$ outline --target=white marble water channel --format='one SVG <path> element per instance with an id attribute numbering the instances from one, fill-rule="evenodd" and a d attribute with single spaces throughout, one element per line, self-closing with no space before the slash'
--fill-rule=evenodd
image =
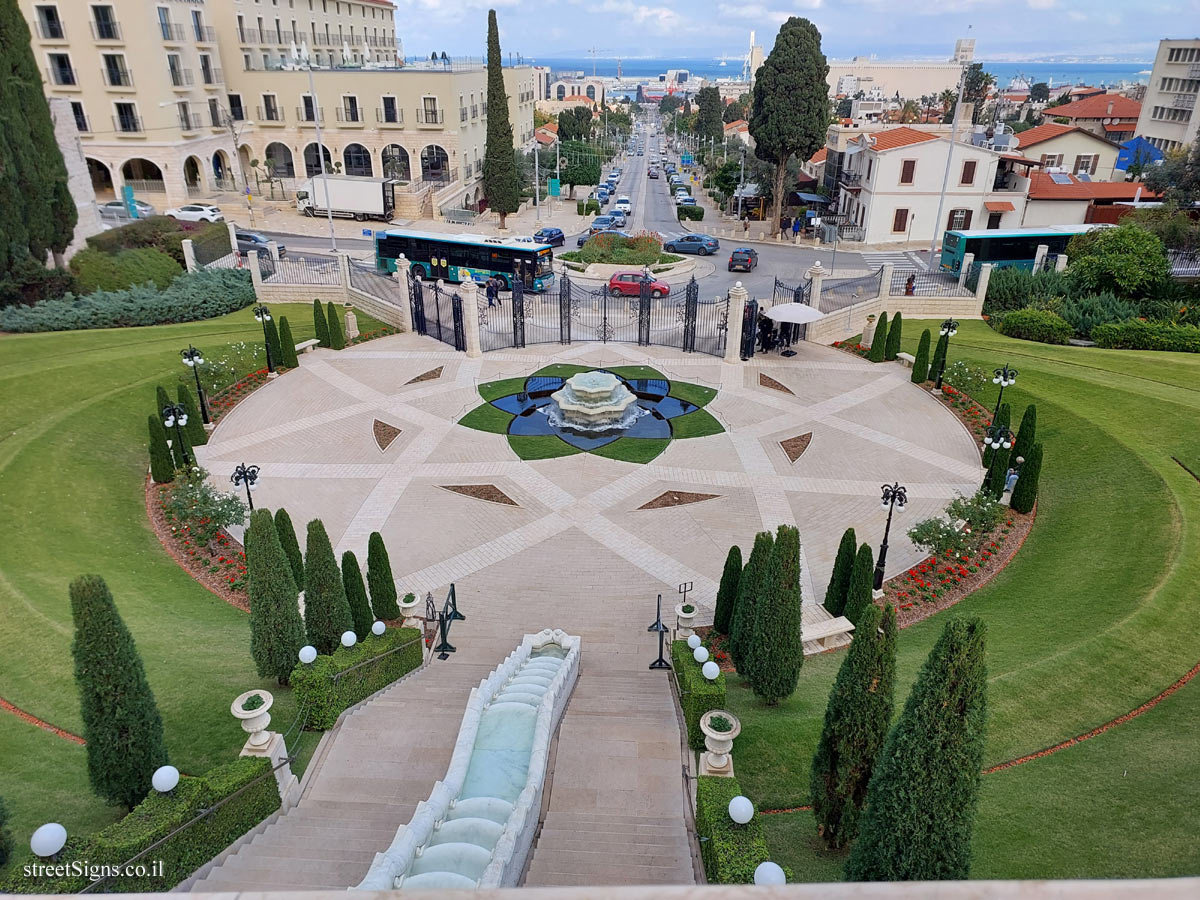
<path id="1" fill-rule="evenodd" d="M 536 830 L 547 766 L 550 741 L 577 678 L 581 640 L 557 630 L 545 630 L 535 635 L 526 635 L 520 645 L 471 692 L 446 777 L 435 784 L 430 798 L 418 804 L 411 821 L 400 828 L 388 850 L 378 854 L 358 888 L 363 890 L 514 887 L 523 868 Z"/>

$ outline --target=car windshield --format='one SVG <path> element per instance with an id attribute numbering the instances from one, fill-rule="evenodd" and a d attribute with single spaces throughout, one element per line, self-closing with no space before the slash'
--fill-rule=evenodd
<path id="1" fill-rule="evenodd" d="M 536 274 L 540 276 L 549 275 L 552 271 L 552 262 L 553 258 L 551 250 L 540 251 L 537 259 Z"/>

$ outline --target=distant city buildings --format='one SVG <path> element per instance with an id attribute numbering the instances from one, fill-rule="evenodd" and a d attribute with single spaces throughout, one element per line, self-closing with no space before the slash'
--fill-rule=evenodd
<path id="1" fill-rule="evenodd" d="M 1200 92 L 1200 37 L 1187 40 L 1164 40 L 1160 42 L 1135 132 L 1161 151 L 1169 151 L 1191 143 L 1197 139 L 1197 97 Z"/>
<path id="2" fill-rule="evenodd" d="M 831 97 L 841 95 L 852 96 L 859 90 L 868 92 L 874 89 L 884 97 L 918 98 L 922 96 L 937 96 L 944 90 L 956 90 L 963 65 L 970 63 L 974 57 L 974 40 L 964 39 L 956 42 L 953 58 L 942 61 L 879 60 L 872 57 L 859 56 L 849 60 L 830 59 L 827 80 Z"/>

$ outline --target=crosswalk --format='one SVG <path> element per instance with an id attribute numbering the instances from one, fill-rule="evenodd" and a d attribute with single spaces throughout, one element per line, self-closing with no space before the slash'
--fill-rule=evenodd
<path id="1" fill-rule="evenodd" d="M 910 268 L 925 269 L 925 262 L 916 251 L 907 251 L 898 250 L 894 251 L 868 252 L 862 252 L 863 261 L 870 267 L 874 268 L 882 265 L 889 264 L 897 268 Z"/>

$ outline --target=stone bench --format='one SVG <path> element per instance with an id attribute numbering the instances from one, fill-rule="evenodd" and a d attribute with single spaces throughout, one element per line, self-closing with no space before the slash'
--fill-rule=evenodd
<path id="1" fill-rule="evenodd" d="M 911 368 L 915 365 L 915 357 L 907 353 L 901 352 L 897 354 L 897 359 L 904 367 Z"/>
<path id="2" fill-rule="evenodd" d="M 823 649 L 829 649 L 828 640 L 852 632 L 855 628 L 854 624 L 843 615 L 829 620 L 821 622 L 813 626 L 804 627 L 802 635 L 803 643 L 814 642 Z"/>
<path id="3" fill-rule="evenodd" d="M 319 346 L 319 339 L 311 339 L 295 345 L 295 350 L 299 353 L 306 353 L 318 346 Z"/>

